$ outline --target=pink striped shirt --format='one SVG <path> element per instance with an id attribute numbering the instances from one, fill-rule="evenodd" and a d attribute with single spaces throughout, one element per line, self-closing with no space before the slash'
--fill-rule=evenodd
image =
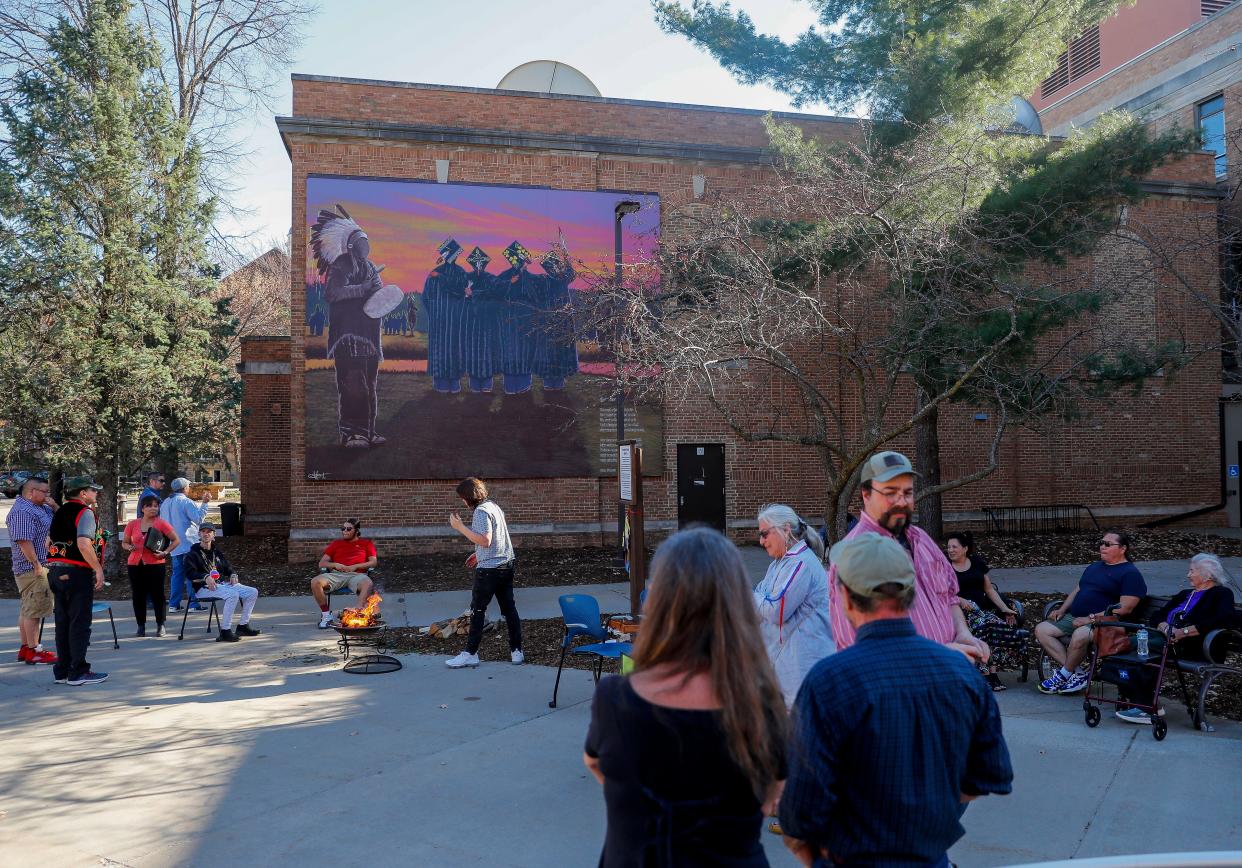
<path id="1" fill-rule="evenodd" d="M 910 616 L 919 635 L 941 644 L 952 642 L 956 635 L 953 612 L 959 589 L 956 575 L 946 556 L 928 534 L 911 524 L 906 530 L 906 537 L 911 545 L 916 581 L 916 595 L 910 612 Z M 855 640 L 855 631 L 845 615 L 843 602 L 839 594 L 836 565 L 832 565 L 828 574 L 830 602 L 830 619 L 834 638 L 838 650 L 851 646 Z M 865 533 L 877 533 L 890 537 L 894 536 L 863 512 L 857 525 L 845 538 L 850 539 Z"/>

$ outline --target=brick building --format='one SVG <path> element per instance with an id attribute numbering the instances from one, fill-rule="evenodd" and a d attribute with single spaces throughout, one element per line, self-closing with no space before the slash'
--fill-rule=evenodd
<path id="1" fill-rule="evenodd" d="M 1200 129 L 1205 147 L 1215 155 L 1215 178 L 1221 191 L 1222 230 L 1235 238 L 1242 223 L 1242 212 L 1234 195 L 1240 178 L 1238 154 L 1229 152 L 1242 144 L 1242 5 L 1231 0 L 1139 0 L 1077 37 L 1061 57 L 1056 69 L 1030 98 L 1045 134 L 1064 135 L 1075 127 L 1084 127 L 1109 110 L 1120 109 L 1140 117 L 1156 128 Z M 1236 472 L 1242 461 L 1242 380 L 1237 353 L 1227 332 L 1218 426 L 1221 430 L 1221 497 L 1230 526 L 1242 524 L 1242 501 Z M 1238 310 L 1242 253 L 1235 242 L 1222 237 L 1222 289 L 1226 302 Z"/>
<path id="2" fill-rule="evenodd" d="M 717 191 L 750 187 L 768 177 L 762 112 L 593 97 L 356 80 L 298 75 L 293 79 L 293 115 L 277 121 L 293 165 L 292 250 L 307 250 L 307 176 L 324 175 L 512 185 L 573 190 L 641 191 L 659 194 L 661 213 L 669 213 Z M 1004 441 L 1002 469 L 983 482 L 946 496 L 946 521 L 979 521 L 983 506 L 1060 502 L 1087 503 L 1105 520 L 1129 523 L 1210 507 L 1219 482 L 1217 410 L 1220 376 L 1218 359 L 1202 359 L 1174 378 L 1154 380 L 1139 396 L 1118 399 L 1078 424 L 1041 433 L 1013 432 Z M 291 559 L 307 559 L 332 538 L 343 514 L 356 514 L 387 552 L 461 546 L 446 524 L 446 512 L 458 506 L 451 480 L 328 481 L 306 478 L 306 355 L 305 331 L 295 326 L 289 339 L 250 339 L 243 343 L 244 414 L 242 494 L 249 532 L 288 529 Z M 820 459 L 798 446 L 740 443 L 701 401 L 664 408 L 664 473 L 644 479 L 649 530 L 660 533 L 678 522 L 678 465 L 701 449 L 723 450 L 724 508 L 730 532 L 749 536 L 758 506 L 773 500 L 787 501 L 809 516 L 822 515 L 822 481 L 813 469 Z M 605 542 L 615 534 L 617 486 L 608 476 L 497 480 L 492 488 L 507 512 L 517 544 L 579 545 Z M 1156 212 L 1212 212 L 1216 196 L 1211 155 L 1197 153 L 1163 169 L 1147 183 L 1152 196 L 1139 207 Z M 991 431 L 967 408 L 953 406 L 941 412 L 946 479 L 985 453 Z M 1213 328 L 1210 318 L 1170 307 L 1155 284 L 1146 316 L 1181 333 L 1202 336 Z M 825 116 L 780 114 L 820 139 L 853 136 L 856 121 Z M 304 323 L 306 301 L 294 268 L 290 322 Z M 1194 273 L 1214 287 L 1215 270 L 1206 265 Z M 1208 513 L 1199 522 L 1222 524 L 1221 516 Z"/>

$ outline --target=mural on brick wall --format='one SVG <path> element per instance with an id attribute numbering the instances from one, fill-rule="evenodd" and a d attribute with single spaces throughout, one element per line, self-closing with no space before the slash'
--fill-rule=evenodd
<path id="1" fill-rule="evenodd" d="M 615 405 L 607 399 L 611 362 L 593 341 L 573 339 L 574 304 L 595 278 L 613 271 L 615 208 L 623 201 L 640 206 L 622 219 L 622 256 L 627 264 L 647 262 L 658 240 L 659 202 L 657 195 L 311 176 L 307 182 L 305 437 L 308 479 L 457 479 L 467 475 L 495 478 L 612 475 L 615 471 Z M 645 472 L 663 471 L 663 419 L 657 407 L 641 406 L 626 409 L 626 435 L 643 439 Z"/>

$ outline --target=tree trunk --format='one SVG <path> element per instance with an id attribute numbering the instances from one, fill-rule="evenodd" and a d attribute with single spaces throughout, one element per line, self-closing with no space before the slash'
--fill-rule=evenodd
<path id="1" fill-rule="evenodd" d="M 939 485 L 941 481 L 940 450 L 938 431 L 939 407 L 933 407 L 914 428 L 916 449 L 915 470 L 920 474 L 917 487 L 925 490 Z M 919 527 L 938 541 L 943 535 L 942 497 L 937 493 L 920 498 L 916 504 Z M 921 388 L 918 395 L 921 408 L 928 395 Z"/>
<path id="2" fill-rule="evenodd" d="M 103 488 L 99 491 L 96 506 L 96 518 L 99 528 L 108 534 L 103 563 L 105 574 L 109 579 L 120 577 L 124 571 L 125 560 L 119 537 L 117 502 L 119 487 L 119 477 L 116 459 L 110 456 L 108 458 L 97 462 L 98 474 L 94 480 Z"/>

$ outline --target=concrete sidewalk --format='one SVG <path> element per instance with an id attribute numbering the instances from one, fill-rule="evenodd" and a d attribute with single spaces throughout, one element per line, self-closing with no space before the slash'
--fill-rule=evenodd
<path id="1" fill-rule="evenodd" d="M 297 864 L 303 868 L 334 865 L 545 866 L 595 865 L 605 830 L 602 792 L 580 764 L 593 684 L 587 671 L 566 672 L 557 711 L 547 709 L 554 670 L 486 663 L 477 670 L 447 671 L 438 656 L 405 655 L 400 673 L 370 676 L 343 674 L 332 633 L 315 629 L 314 603 L 304 598 L 261 598 L 254 622 L 264 635 L 229 646 L 208 639 L 202 614 L 192 614 L 186 640 L 133 639 L 128 603 L 116 604 L 121 650 L 112 650 L 106 620 L 97 622 L 90 660 L 111 678 L 100 686 L 75 688 L 53 684 L 49 668 L 0 663 L 0 864 L 20 866 Z M 999 696 L 1017 777 L 1013 796 L 980 800 L 965 815 L 967 835 L 951 855 L 962 866 L 996 865 L 1074 856 L 1234 847 L 1242 828 L 1234 810 L 1202 807 L 1234 804 L 1242 725 L 1218 721 L 1216 734 L 1195 733 L 1180 708 L 1169 709 L 1170 734 L 1161 744 L 1149 732 L 1107 717 L 1097 730 L 1084 727 L 1080 698 L 1044 697 L 1006 677 L 1012 688 Z M 411 622 L 460 612 L 460 596 L 405 594 L 404 609 Z M 525 618 L 548 616 L 556 593 L 567 589 L 519 589 L 518 604 Z M 0 649 L 16 648 L 16 601 L 0 601 Z M 773 866 L 794 865 L 778 839 L 764 835 Z M 608 600 L 615 587 L 591 586 L 575 589 Z M 395 621 L 396 598 L 384 613 Z"/>

